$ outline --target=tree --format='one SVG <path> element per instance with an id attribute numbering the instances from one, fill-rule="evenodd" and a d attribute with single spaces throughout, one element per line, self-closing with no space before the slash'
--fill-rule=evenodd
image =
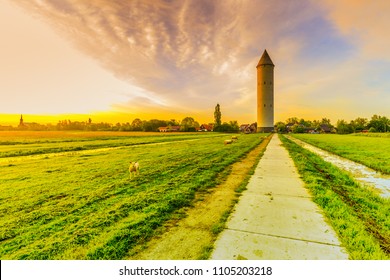
<path id="1" fill-rule="evenodd" d="M 311 121 L 307 121 L 302 118 L 301 120 L 300 118 L 299 124 L 305 127 L 306 128 L 310 128 L 312 127 L 312 123 Z"/>
<path id="2" fill-rule="evenodd" d="M 390 122 L 388 118 L 386 117 L 382 117 L 377 115 L 373 115 L 369 123 L 368 124 L 368 128 L 373 128 L 378 132 L 388 132 L 390 128 L 389 126 Z"/>
<path id="3" fill-rule="evenodd" d="M 180 125 L 179 122 L 174 119 L 170 119 L 167 123 L 168 126 L 179 126 Z"/>
<path id="4" fill-rule="evenodd" d="M 286 124 L 280 121 L 275 124 L 276 128 L 276 131 L 279 133 L 286 133 L 287 131 L 287 129 Z"/>
<path id="5" fill-rule="evenodd" d="M 294 124 L 291 129 L 293 133 L 304 133 L 306 131 L 304 126 L 301 124 Z"/>
<path id="6" fill-rule="evenodd" d="M 365 118 L 361 118 L 359 117 L 354 120 L 351 121 L 350 124 L 355 132 L 360 132 L 366 129 L 367 129 L 368 120 Z"/>
<path id="7" fill-rule="evenodd" d="M 321 123 L 321 124 L 325 124 L 331 127 L 333 127 L 331 124 L 331 123 L 330 119 L 324 118 L 322 118 Z"/>
<path id="8" fill-rule="evenodd" d="M 345 120 L 338 120 L 336 126 L 338 135 L 339 134 L 346 134 L 353 133 L 354 131 L 353 127 L 350 123 L 349 125 Z"/>
<path id="9" fill-rule="evenodd" d="M 181 131 L 188 132 L 192 131 L 196 131 L 196 128 L 199 127 L 199 123 L 196 121 L 191 117 L 187 117 L 183 119 L 181 123 Z"/>
<path id="10" fill-rule="evenodd" d="M 286 124 L 293 124 L 291 125 L 296 124 L 299 122 L 298 119 L 299 118 L 294 117 L 290 117 L 292 118 L 288 118 L 286 121 Z"/>
<path id="11" fill-rule="evenodd" d="M 218 131 L 218 127 L 222 126 L 221 125 L 221 115 L 220 106 L 218 103 L 215 108 L 214 115 L 214 130 L 217 131 Z"/>
<path id="12" fill-rule="evenodd" d="M 142 131 L 143 127 L 143 121 L 142 121 L 138 118 L 137 118 L 133 120 L 131 124 L 131 127 L 133 131 Z"/>
<path id="13" fill-rule="evenodd" d="M 234 121 L 230 121 L 229 124 L 230 128 L 230 132 L 239 132 L 239 125 L 237 121 L 235 119 Z"/>
<path id="14" fill-rule="evenodd" d="M 163 120 L 154 119 L 150 119 L 152 120 L 146 121 L 143 124 L 143 129 L 144 131 L 153 132 L 158 131 L 159 126 L 160 127 L 164 127 L 167 126 L 167 122 Z"/>

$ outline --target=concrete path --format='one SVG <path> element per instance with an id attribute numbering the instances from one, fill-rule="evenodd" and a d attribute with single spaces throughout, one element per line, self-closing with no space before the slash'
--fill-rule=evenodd
<path id="1" fill-rule="evenodd" d="M 322 212 L 316 204 L 311 200 L 311 196 L 305 188 L 303 182 L 300 178 L 295 166 L 287 151 L 282 145 L 278 135 L 274 135 L 248 184 L 247 189 L 242 195 L 227 223 L 227 227 L 220 235 L 215 244 L 211 259 L 227 260 L 246 259 L 289 260 L 349 259 L 345 249 L 341 247 L 338 239 L 333 229 L 326 223 Z"/>

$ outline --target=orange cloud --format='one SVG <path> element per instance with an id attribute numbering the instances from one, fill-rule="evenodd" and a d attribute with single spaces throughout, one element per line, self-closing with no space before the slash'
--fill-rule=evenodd
<path id="1" fill-rule="evenodd" d="M 390 23 L 389 10 L 390 12 L 390 2 L 386 0 L 369 1 L 363 0 L 338 0 L 340 1 L 325 0 L 324 5 L 328 12 L 328 17 L 343 36 L 347 36 L 352 42 L 361 48 L 366 58 L 377 59 L 385 59 L 390 60 L 390 55 L 389 51 L 390 47 L 390 38 L 388 34 Z"/>

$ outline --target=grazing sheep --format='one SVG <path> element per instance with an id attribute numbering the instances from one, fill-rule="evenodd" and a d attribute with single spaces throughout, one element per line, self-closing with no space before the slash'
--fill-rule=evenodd
<path id="1" fill-rule="evenodd" d="M 224 145 L 231 144 L 232 144 L 233 140 L 224 140 Z"/>
<path id="2" fill-rule="evenodd" d="M 130 176 L 130 180 L 132 177 L 133 172 L 135 177 L 136 174 L 137 175 L 139 175 L 139 168 L 140 170 L 139 163 L 137 162 L 130 162 L 129 170 Z"/>
<path id="3" fill-rule="evenodd" d="M 238 139 L 238 136 L 232 136 L 231 139 L 235 141 L 239 140 Z"/>

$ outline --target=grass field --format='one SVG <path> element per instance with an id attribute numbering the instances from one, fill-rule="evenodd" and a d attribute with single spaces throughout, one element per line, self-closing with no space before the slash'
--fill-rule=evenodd
<path id="1" fill-rule="evenodd" d="M 299 139 L 323 149 L 343 157 L 347 158 L 365 165 L 373 169 L 381 172 L 385 174 L 390 174 L 390 137 L 386 137 L 387 134 L 368 134 L 345 135 L 323 134 L 294 134 L 293 136 Z M 356 135 L 368 135 L 365 137 L 360 137 Z M 367 136 L 371 135 L 371 137 Z"/>
<path id="2" fill-rule="evenodd" d="M 169 142 L 219 136 L 212 133 L 195 134 L 171 133 L 157 133 L 129 132 L 57 132 L 24 132 L 15 131 L 17 132 L 4 132 L 0 133 L 0 158 L 5 157 L 10 157 L 42 154 L 81 151 L 106 148 L 111 148 L 136 145 Z"/>
<path id="3" fill-rule="evenodd" d="M 349 254 L 351 259 L 366 260 L 373 260 L 390 259 L 390 200 L 380 197 L 368 189 L 360 187 L 349 175 L 331 164 L 326 162 L 321 158 L 313 153 L 299 146 L 293 142 L 282 136 L 281 138 L 285 146 L 289 151 L 303 180 L 313 196 L 313 200 L 323 209 L 325 214 L 338 235 L 343 246 L 345 246 Z M 321 138 L 340 141 L 343 139 L 351 139 L 348 137 L 339 137 L 335 135 L 318 135 L 316 138 L 311 135 L 300 136 L 296 138 L 313 140 Z M 358 153 L 365 151 L 358 150 Z"/>
<path id="4" fill-rule="evenodd" d="M 231 137 L 219 134 L 126 134 L 122 133 L 106 134 L 42 134 L 31 135 L 11 135 L 7 138 L 2 134 L 0 138 L 0 175 L 0 259 L 124 259 L 132 247 L 141 244 L 158 233 L 158 228 L 167 220 L 180 218 L 182 208 L 191 205 L 196 193 L 204 192 L 218 184 L 221 174 L 226 174 L 229 166 L 241 158 L 263 140 L 259 134 L 239 136 L 239 140 L 231 145 L 224 145 L 223 140 Z M 139 160 L 142 175 L 130 180 L 127 168 L 131 160 Z M 34 158 L 29 155 L 43 155 L 39 158 Z M 58 156 L 45 156 L 51 154 Z"/>

